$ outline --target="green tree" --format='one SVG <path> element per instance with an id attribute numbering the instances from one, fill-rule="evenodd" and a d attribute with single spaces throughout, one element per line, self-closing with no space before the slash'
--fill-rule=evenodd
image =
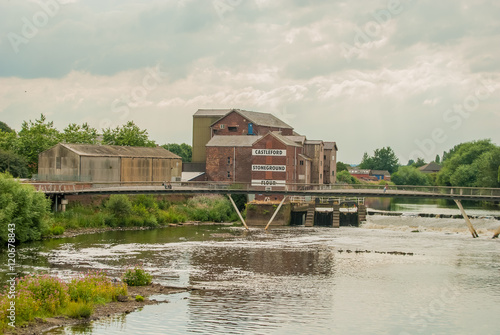
<path id="1" fill-rule="evenodd" d="M 348 171 L 348 167 L 349 167 L 348 165 L 344 163 L 339 161 L 340 162 L 337 162 L 336 166 L 337 170 L 337 174 L 338 173 L 342 171 Z"/>
<path id="2" fill-rule="evenodd" d="M 389 171 L 391 174 L 396 171 L 399 165 L 399 161 L 394 152 L 390 147 L 385 147 L 380 149 L 376 149 L 372 158 L 365 152 L 361 163 L 359 167 L 362 169 L 385 170 Z"/>
<path id="3" fill-rule="evenodd" d="M 17 142 L 18 138 L 16 133 L 14 132 L 10 132 L 0 131 L 0 149 L 7 151 L 15 151 L 17 147 Z"/>
<path id="4" fill-rule="evenodd" d="M 394 184 L 399 185 L 429 185 L 430 183 L 428 176 L 420 171 L 417 167 L 413 166 L 401 166 L 395 173 L 391 175 L 391 180 Z"/>
<path id="5" fill-rule="evenodd" d="M 359 184 L 361 183 L 358 179 L 351 175 L 348 171 L 344 170 L 337 174 L 337 183 L 357 184 Z"/>
<path id="6" fill-rule="evenodd" d="M 15 133 L 15 131 L 8 126 L 5 122 L 0 121 L 0 131 L 6 132 L 9 133 Z"/>
<path id="7" fill-rule="evenodd" d="M 19 133 L 19 136 L 16 142 L 16 153 L 17 153 L 26 158 L 31 173 L 36 173 L 38 168 L 38 156 L 41 152 L 46 150 L 60 142 L 61 136 L 58 130 L 53 127 L 53 122 L 47 122 L 45 116 L 41 114 L 40 119 L 33 121 L 29 120 L 28 122 L 24 121 L 22 125 L 22 129 Z"/>
<path id="8" fill-rule="evenodd" d="M 129 121 L 121 127 L 117 127 L 113 129 L 108 128 L 103 130 L 103 138 L 102 143 L 108 145 L 131 146 L 153 147 L 156 146 L 155 141 L 149 140 L 149 136 L 147 130 L 141 130 L 133 121 Z"/>
<path id="9" fill-rule="evenodd" d="M 71 143 L 92 144 L 98 144 L 98 136 L 97 129 L 91 127 L 86 123 L 79 125 L 72 123 L 67 126 L 64 130 L 62 134 L 62 141 L 66 143 Z"/>
<path id="10" fill-rule="evenodd" d="M 181 157 L 183 162 L 191 162 L 192 158 L 192 147 L 189 145 L 185 143 L 180 144 L 172 143 L 170 144 L 166 144 L 162 145 L 162 147 Z"/>
<path id="11" fill-rule="evenodd" d="M 424 159 L 422 158 L 418 158 L 417 161 L 412 164 L 413 167 L 418 168 L 425 165 L 426 164 Z"/>
<path id="12" fill-rule="evenodd" d="M 5 151 L 0 148 L 0 172 L 9 172 L 13 177 L 20 178 L 25 178 L 29 176 L 28 165 L 25 159 L 21 156 L 9 151 Z"/>
<path id="13" fill-rule="evenodd" d="M 440 164 L 441 162 L 439 154 L 437 154 L 435 158 L 435 163 Z"/>
<path id="14" fill-rule="evenodd" d="M 39 240 L 44 232 L 48 229 L 50 202 L 42 192 L 37 192 L 30 184 L 22 184 L 17 181 L 8 173 L 0 173 L 0 239 L 2 243 L 9 241 L 9 238 L 13 236 L 8 234 L 13 232 L 16 242 L 24 242 L 32 240 Z M 15 232 L 9 230 L 15 226 Z"/>
<path id="15" fill-rule="evenodd" d="M 489 140 L 480 140 L 459 144 L 452 149 L 445 155 L 447 160 L 443 160 L 443 169 L 437 174 L 437 181 L 438 185 L 451 186 L 473 186 L 496 187 L 494 183 L 490 183 L 496 178 L 492 177 L 497 169 L 497 153 L 498 147 Z"/>

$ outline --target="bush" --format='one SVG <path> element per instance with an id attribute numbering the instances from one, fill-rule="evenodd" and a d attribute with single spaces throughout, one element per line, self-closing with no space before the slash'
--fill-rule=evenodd
<path id="1" fill-rule="evenodd" d="M 72 318 L 80 319 L 81 318 L 87 318 L 91 316 L 93 312 L 94 309 L 92 304 L 87 302 L 73 301 L 71 301 L 66 308 L 64 314 Z"/>
<path id="2" fill-rule="evenodd" d="M 79 301 L 91 303 L 103 303 L 113 301 L 120 295 L 127 295 L 127 290 L 125 285 L 115 285 L 111 280 L 104 272 L 96 271 L 89 271 L 81 277 L 75 278 L 69 283 L 68 288 L 69 295 L 72 301 Z"/>
<path id="3" fill-rule="evenodd" d="M 67 290 L 67 285 L 61 279 L 47 275 L 36 275 L 32 274 L 18 280 L 17 285 L 18 292 L 24 292 L 26 295 L 21 295 L 15 300 L 27 299 L 20 304 L 28 302 L 34 306 L 26 306 L 26 307 L 34 310 L 34 313 L 28 313 L 28 315 L 50 315 L 57 312 L 69 302 L 69 296 Z M 18 306 L 16 301 L 16 311 Z"/>
<path id="4" fill-rule="evenodd" d="M 135 298 L 136 301 L 138 302 L 142 302 L 144 301 L 144 297 L 140 296 L 142 295 L 137 295 Z"/>
<path id="5" fill-rule="evenodd" d="M 229 221 L 233 217 L 234 211 L 230 202 L 229 199 L 219 195 L 214 196 L 197 196 L 188 200 L 187 205 L 188 206 L 183 209 L 191 220 L 200 221 L 207 221 L 220 222 Z"/>
<path id="6" fill-rule="evenodd" d="M 145 286 L 151 284 L 152 280 L 152 276 L 143 269 L 137 266 L 132 269 L 127 269 L 125 272 L 123 276 L 123 282 L 130 286 Z"/>
<path id="7" fill-rule="evenodd" d="M 64 233 L 65 229 L 64 227 L 57 225 L 59 226 L 55 226 L 50 229 L 50 234 L 58 236 L 56 235 L 62 235 Z"/>
<path id="8" fill-rule="evenodd" d="M 26 184 L 22 184 L 15 180 L 10 174 L 0 173 L 0 208 L 2 209 L 0 213 L 0 242 L 4 243 L 15 238 L 15 242 L 22 242 L 41 239 L 41 236 L 48 231 L 48 223 L 50 204 L 50 200 L 46 198 L 44 194 L 35 190 L 33 186 Z"/>
<path id="9" fill-rule="evenodd" d="M 120 195 L 111 195 L 106 205 L 106 209 L 117 218 L 124 218 L 132 213 L 132 204 L 127 196 L 119 194 Z"/>

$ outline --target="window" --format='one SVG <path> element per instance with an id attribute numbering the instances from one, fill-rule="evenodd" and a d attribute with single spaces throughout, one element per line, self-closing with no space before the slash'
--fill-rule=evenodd
<path id="1" fill-rule="evenodd" d="M 335 171 L 332 171 L 332 176 L 335 176 Z"/>
<path id="2" fill-rule="evenodd" d="M 326 160 L 326 155 L 324 155 L 324 160 Z"/>
<path id="3" fill-rule="evenodd" d="M 56 157 L 56 169 L 61 169 L 61 157 Z"/>
<path id="4" fill-rule="evenodd" d="M 227 178 L 230 178 L 231 177 L 230 172 L 231 171 L 227 171 Z"/>
<path id="5" fill-rule="evenodd" d="M 228 128 L 229 132 L 237 132 L 238 127 L 233 126 L 229 126 Z"/>
<path id="6" fill-rule="evenodd" d="M 225 127 L 225 125 L 224 124 L 220 124 L 220 129 L 224 129 Z"/>
<path id="7" fill-rule="evenodd" d="M 299 163 L 301 166 L 304 165 L 304 161 L 302 160 L 301 159 Z"/>
<path id="8" fill-rule="evenodd" d="M 321 173 L 320 175 L 320 179 L 324 178 L 323 177 Z"/>
<path id="9" fill-rule="evenodd" d="M 227 163 L 228 165 L 231 164 L 231 158 L 229 157 L 227 157 Z"/>

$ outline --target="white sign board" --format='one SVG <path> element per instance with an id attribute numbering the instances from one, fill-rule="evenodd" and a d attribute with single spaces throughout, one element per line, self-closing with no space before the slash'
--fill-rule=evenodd
<path id="1" fill-rule="evenodd" d="M 286 186 L 286 181 L 284 180 L 252 180 L 252 186 Z"/>
<path id="2" fill-rule="evenodd" d="M 252 171 L 263 171 L 282 172 L 286 172 L 286 165 L 252 165 Z"/>
<path id="3" fill-rule="evenodd" d="M 252 149 L 252 155 L 257 156 L 286 156 L 286 150 L 278 149 Z"/>

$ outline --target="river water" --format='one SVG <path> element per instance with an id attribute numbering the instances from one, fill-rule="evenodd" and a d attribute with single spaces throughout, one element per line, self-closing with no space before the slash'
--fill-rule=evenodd
<path id="1" fill-rule="evenodd" d="M 141 231 L 110 232 L 34 243 L 18 248 L 18 260 L 23 271 L 46 270 L 64 277 L 88 269 L 103 269 L 118 277 L 126 266 L 140 263 L 153 274 L 156 282 L 179 287 L 192 286 L 206 289 L 158 297 L 169 302 L 145 307 L 140 311 L 95 322 L 87 325 L 53 330 L 49 334 L 359 334 L 500 334 L 500 241 L 491 239 L 494 230 L 500 225 L 499 221 L 487 218 L 472 220 L 481 237 L 473 239 L 462 220 L 412 217 L 369 216 L 366 224 L 359 228 L 343 227 L 339 229 L 294 227 L 276 228 L 266 232 L 261 229 L 245 230 L 233 227 L 191 226 Z"/>

